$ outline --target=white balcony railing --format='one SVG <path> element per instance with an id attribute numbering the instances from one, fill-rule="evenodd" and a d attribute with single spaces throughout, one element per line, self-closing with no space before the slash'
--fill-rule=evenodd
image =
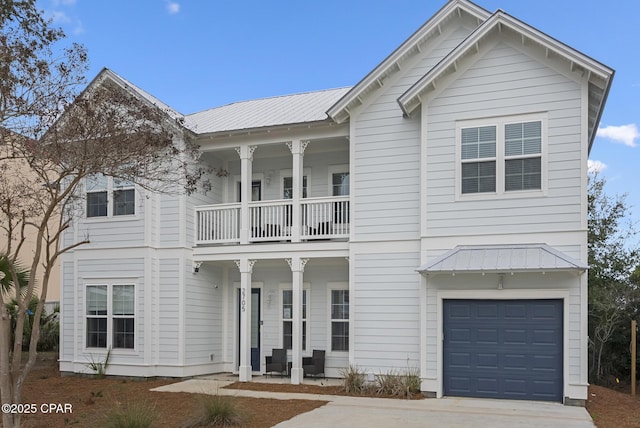
<path id="1" fill-rule="evenodd" d="M 294 209 L 300 210 L 301 224 L 299 228 L 301 240 L 344 238 L 349 237 L 349 196 L 310 198 L 300 200 L 299 206 L 294 206 L 291 200 L 261 201 L 254 201 L 249 203 L 249 242 L 291 241 L 294 221 Z M 209 244 L 240 243 L 241 203 L 200 206 L 195 208 L 196 234 L 196 244 Z"/>
<path id="2" fill-rule="evenodd" d="M 341 196 L 339 197 L 330 197 L 305 199 L 301 200 L 303 228 L 301 234 L 301 239 L 323 239 L 348 237 L 349 233 L 349 196 Z"/>
<path id="3" fill-rule="evenodd" d="M 196 232 L 196 244 L 232 243 L 240 241 L 240 203 L 232 204 L 219 204 L 215 205 L 199 206 L 195 208 Z"/>

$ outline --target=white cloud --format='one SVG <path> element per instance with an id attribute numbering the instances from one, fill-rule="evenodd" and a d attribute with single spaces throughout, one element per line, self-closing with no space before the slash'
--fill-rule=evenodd
<path id="1" fill-rule="evenodd" d="M 53 0 L 52 2 L 54 6 L 64 5 L 66 6 L 70 6 L 75 4 L 76 2 L 76 0 Z"/>
<path id="2" fill-rule="evenodd" d="M 167 2 L 167 6 L 166 6 L 168 13 L 173 14 L 177 14 L 180 10 L 180 4 L 175 2 Z"/>
<path id="3" fill-rule="evenodd" d="M 623 144 L 630 147 L 637 147 L 635 140 L 640 137 L 640 132 L 635 124 L 628 124 L 628 125 L 600 127 L 597 132 L 597 136 L 609 139 L 615 142 Z"/>
<path id="4" fill-rule="evenodd" d="M 78 35 L 84 33 L 85 31 L 84 27 L 81 21 L 78 20 L 75 24 L 76 24 L 73 30 L 73 34 L 76 35 Z"/>
<path id="5" fill-rule="evenodd" d="M 51 14 L 51 18 L 54 23 L 59 24 L 67 24 L 71 22 L 72 21 L 70 17 L 64 12 L 60 11 L 53 11 Z"/>
<path id="6" fill-rule="evenodd" d="M 590 160 L 589 158 L 588 163 L 588 172 L 591 173 L 599 173 L 607 169 L 607 165 L 600 161 L 596 160 Z"/>

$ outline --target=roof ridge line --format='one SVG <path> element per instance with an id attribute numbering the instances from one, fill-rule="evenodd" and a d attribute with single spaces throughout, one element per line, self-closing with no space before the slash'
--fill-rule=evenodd
<path id="1" fill-rule="evenodd" d="M 349 89 L 353 87 L 348 85 L 346 86 L 317 90 L 313 90 L 302 92 L 287 94 L 276 95 L 236 101 L 209 108 L 191 113 L 184 115 L 186 116 L 190 116 L 221 108 L 238 104 L 253 102 L 257 101 L 270 100 L 280 98 L 290 97 L 313 94 L 324 92 L 336 91 L 340 90 Z"/>

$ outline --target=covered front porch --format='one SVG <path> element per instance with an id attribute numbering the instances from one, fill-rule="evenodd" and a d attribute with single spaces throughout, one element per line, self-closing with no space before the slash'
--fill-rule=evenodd
<path id="1" fill-rule="evenodd" d="M 207 275 L 211 272 L 217 272 L 216 277 L 222 282 L 222 323 L 221 348 L 225 359 L 224 370 L 238 375 L 240 381 L 247 382 L 267 373 L 266 357 L 272 355 L 274 349 L 285 349 L 288 367 L 286 380 L 294 385 L 304 382 L 303 358 L 312 356 L 314 350 L 325 352 L 325 364 L 322 377 L 340 377 L 342 369 L 349 366 L 349 264 L 345 250 L 343 256 L 330 256 L 306 257 L 298 256 L 284 257 L 280 254 L 272 254 L 266 258 L 255 258 L 243 257 L 224 260 L 196 262 L 198 272 L 193 275 Z"/>

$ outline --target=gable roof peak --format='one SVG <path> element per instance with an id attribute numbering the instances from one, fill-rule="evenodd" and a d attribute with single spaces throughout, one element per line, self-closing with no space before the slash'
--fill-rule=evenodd
<path id="1" fill-rule="evenodd" d="M 382 86 L 387 78 L 399 70 L 399 63 L 420 52 L 419 46 L 427 40 L 440 34 L 442 24 L 455 14 L 460 16 L 464 13 L 476 18 L 478 26 L 492 15 L 483 8 L 468 0 L 450 0 L 442 7 L 405 41 L 358 83 L 326 112 L 336 123 L 343 123 L 350 115 L 350 109 L 362 103 L 362 97 Z"/>

